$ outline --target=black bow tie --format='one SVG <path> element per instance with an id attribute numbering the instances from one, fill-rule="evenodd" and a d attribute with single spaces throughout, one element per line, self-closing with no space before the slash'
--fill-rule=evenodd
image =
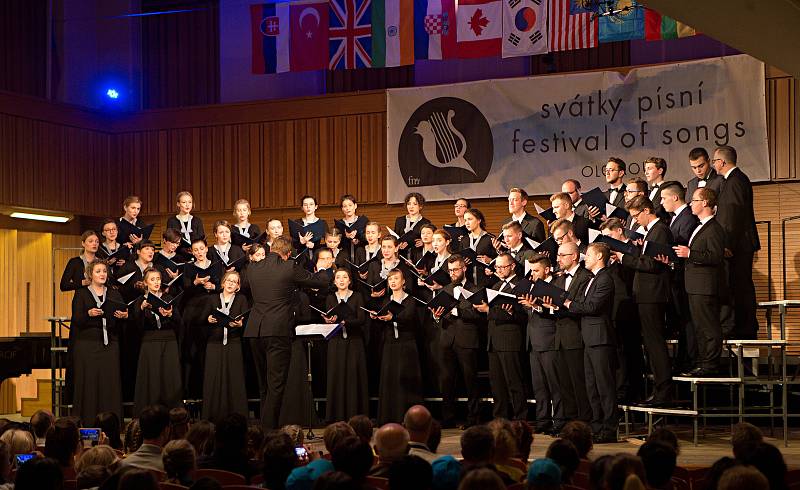
<path id="1" fill-rule="evenodd" d="M 565 272 L 565 276 L 568 277 L 573 277 L 573 274 L 569 272 Z"/>

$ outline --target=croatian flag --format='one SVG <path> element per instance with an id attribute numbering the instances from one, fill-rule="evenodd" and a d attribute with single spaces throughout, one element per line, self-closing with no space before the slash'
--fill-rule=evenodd
<path id="1" fill-rule="evenodd" d="M 414 0 L 414 39 L 415 59 L 422 59 L 439 60 L 457 57 L 456 30 L 456 17 L 455 0 Z"/>
<path id="2" fill-rule="evenodd" d="M 329 45 L 329 69 L 347 69 L 371 67 L 372 63 L 371 56 L 372 49 L 371 42 L 372 35 L 371 16 L 371 0 L 330 0 Z"/>

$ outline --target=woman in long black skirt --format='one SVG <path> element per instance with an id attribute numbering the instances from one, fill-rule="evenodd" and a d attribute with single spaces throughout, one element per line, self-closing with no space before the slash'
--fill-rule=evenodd
<path id="1" fill-rule="evenodd" d="M 326 298 L 326 312 L 340 303 L 345 302 L 350 310 L 347 315 L 335 314 L 329 317 L 323 317 L 327 323 L 343 323 L 341 331 L 327 342 L 327 381 L 326 402 L 327 412 L 326 417 L 329 422 L 347 420 L 354 415 L 367 414 L 369 410 L 367 365 L 363 334 L 366 316 L 363 309 L 364 301 L 360 293 L 351 291 L 352 279 L 350 269 L 340 268 L 334 272 L 334 284 L 337 290 Z"/>
<path id="2" fill-rule="evenodd" d="M 223 291 L 218 295 L 210 297 L 207 319 L 210 327 L 210 331 L 207 345 L 204 375 L 202 419 L 217 421 L 234 412 L 247 416 L 248 412 L 241 339 L 243 327 L 243 318 L 223 325 L 212 314 L 215 309 L 233 318 L 235 318 L 248 310 L 248 303 L 244 294 L 237 294 L 240 287 L 240 274 L 234 271 L 229 271 L 223 276 L 222 283 Z"/>
<path id="3" fill-rule="evenodd" d="M 109 411 L 122 418 L 122 402 L 117 324 L 117 320 L 127 318 L 128 313 L 121 296 L 116 290 L 106 287 L 108 276 L 108 265 L 102 261 L 95 261 L 85 267 L 85 275 L 90 281 L 89 285 L 76 291 L 72 301 L 71 348 L 74 364 L 74 387 L 73 400 L 74 414 L 78 416 L 84 424 L 90 424 L 98 413 Z M 102 308 L 107 301 L 114 302 L 110 307 Z"/>
<path id="4" fill-rule="evenodd" d="M 144 271 L 143 280 L 146 294 L 134 304 L 133 310 L 136 316 L 136 322 L 142 332 L 142 339 L 137 370 L 135 394 L 135 413 L 140 413 L 146 406 L 158 404 L 171 408 L 182 406 L 182 385 L 179 352 L 176 334 L 181 323 L 177 307 L 171 304 L 169 308 L 157 305 L 155 296 L 166 302 L 172 301 L 172 295 L 161 293 L 162 275 L 158 269 L 150 268 Z"/>
<path id="5" fill-rule="evenodd" d="M 401 270 L 393 269 L 388 274 L 388 286 L 391 291 L 390 300 L 402 304 L 402 310 L 395 316 L 390 312 L 373 318 L 382 322 L 384 326 L 384 345 L 381 368 L 378 420 L 380 424 L 392 422 L 401 422 L 407 409 L 411 406 L 422 402 L 422 381 L 415 333 L 421 320 L 417 301 L 404 291 L 405 279 Z"/>

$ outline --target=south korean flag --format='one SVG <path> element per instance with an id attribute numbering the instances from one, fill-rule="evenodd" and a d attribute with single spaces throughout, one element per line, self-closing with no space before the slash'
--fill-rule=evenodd
<path id="1" fill-rule="evenodd" d="M 503 0 L 504 10 L 502 56 L 503 58 L 519 56 L 526 56 L 545 53 L 549 51 L 548 47 L 547 16 L 547 0 Z"/>

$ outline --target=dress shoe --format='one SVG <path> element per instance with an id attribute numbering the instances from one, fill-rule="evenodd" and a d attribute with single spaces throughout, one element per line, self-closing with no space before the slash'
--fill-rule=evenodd
<path id="1" fill-rule="evenodd" d="M 713 377 L 718 375 L 717 371 L 710 368 L 697 367 L 691 370 L 684 374 L 684 376 L 691 377 Z"/>
<path id="2" fill-rule="evenodd" d="M 606 433 L 602 433 L 593 437 L 593 442 L 596 444 L 604 444 L 617 443 L 618 441 L 616 434 Z"/>
<path id="3" fill-rule="evenodd" d="M 650 408 L 665 408 L 671 404 L 671 400 L 667 399 L 659 399 L 651 397 L 637 404 L 638 406 Z"/>

